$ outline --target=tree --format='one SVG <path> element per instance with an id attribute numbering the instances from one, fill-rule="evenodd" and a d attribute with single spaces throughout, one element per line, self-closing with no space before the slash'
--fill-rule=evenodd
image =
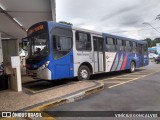
<path id="1" fill-rule="evenodd" d="M 148 43 L 148 47 L 152 47 L 152 40 L 149 38 L 147 38 L 143 41 L 146 41 Z"/>
<path id="2" fill-rule="evenodd" d="M 72 23 L 64 21 L 62 21 L 58 22 L 64 24 L 69 25 L 74 25 Z"/>
<path id="3" fill-rule="evenodd" d="M 156 46 L 157 43 L 160 43 L 160 38 L 155 38 L 153 41 L 153 46 Z"/>
<path id="4" fill-rule="evenodd" d="M 148 43 L 148 47 L 152 47 L 156 46 L 157 43 L 160 43 L 160 38 L 156 38 L 153 40 L 149 39 L 151 38 L 147 38 L 143 41 L 146 41 Z"/>

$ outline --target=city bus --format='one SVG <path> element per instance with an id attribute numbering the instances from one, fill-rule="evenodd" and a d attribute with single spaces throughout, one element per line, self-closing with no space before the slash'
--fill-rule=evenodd
<path id="1" fill-rule="evenodd" d="M 61 80 L 61 79 L 77 77 L 79 81 L 80 80 L 88 80 L 92 74 L 105 73 L 116 71 L 120 71 L 127 70 L 131 72 L 134 72 L 136 68 L 147 66 L 149 63 L 147 48 L 147 43 L 141 40 L 136 40 L 109 34 L 73 27 L 72 25 L 69 25 L 58 23 L 51 21 L 44 21 L 46 22 L 41 22 L 34 25 L 29 28 L 27 33 L 27 37 L 25 40 L 25 44 L 27 38 L 28 51 L 28 55 L 26 59 L 26 68 L 29 76 L 35 76 L 40 79 L 49 80 Z"/>

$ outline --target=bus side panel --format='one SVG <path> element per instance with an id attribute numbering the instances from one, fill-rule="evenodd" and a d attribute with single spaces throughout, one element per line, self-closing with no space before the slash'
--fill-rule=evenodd
<path id="1" fill-rule="evenodd" d="M 56 79 L 69 78 L 74 77 L 73 64 L 72 60 L 73 62 L 73 51 L 71 51 L 67 56 L 58 61 L 55 65 L 55 75 L 52 76 L 56 76 Z M 66 64 L 61 64 L 64 63 Z"/>
<path id="2" fill-rule="evenodd" d="M 51 70 L 51 78 L 52 80 L 66 78 L 70 78 L 74 77 L 74 72 L 73 70 L 74 66 L 72 60 L 73 62 L 73 52 L 72 50 L 69 54 L 64 57 L 60 59 L 55 62 L 54 58 L 53 60 L 53 55 L 50 59 L 50 62 L 51 60 L 49 67 L 50 72 Z"/>
<path id="3" fill-rule="evenodd" d="M 53 52 L 53 46 L 50 47 L 50 52 L 51 56 L 50 61 L 51 59 L 51 64 L 52 64 L 49 69 L 50 69 L 52 73 L 51 73 L 52 75 L 51 76 L 52 80 L 58 79 L 69 78 L 73 78 L 74 76 L 74 72 L 73 68 L 74 70 L 73 59 L 73 50 L 72 50 L 67 54 L 61 58 L 60 58 L 56 60 L 54 59 Z M 52 42 L 52 31 L 53 29 L 58 27 L 59 28 L 70 29 L 70 30 L 72 29 L 71 26 L 67 26 L 62 24 L 54 24 L 51 22 L 47 23 L 49 24 L 50 38 L 50 42 L 51 46 L 53 43 Z"/>
<path id="4" fill-rule="evenodd" d="M 142 66 L 142 62 L 141 60 L 142 56 L 141 55 L 137 53 L 121 52 L 105 52 L 106 66 L 106 72 L 117 71 L 130 69 L 131 60 L 132 61 L 134 61 L 136 65 L 136 68 L 138 68 Z M 144 60 L 144 66 L 148 65 L 149 63 L 147 55 Z"/>
<path id="5" fill-rule="evenodd" d="M 127 68 L 128 54 L 124 52 L 105 52 L 106 64 L 106 72 L 116 71 L 125 70 Z"/>
<path id="6" fill-rule="evenodd" d="M 84 63 L 89 63 L 92 67 L 93 70 L 94 66 L 93 68 L 94 65 L 91 59 L 90 60 L 90 55 L 94 54 L 93 53 L 85 52 L 75 51 L 74 54 L 74 76 L 78 76 L 78 70 L 80 66 Z"/>
<path id="7" fill-rule="evenodd" d="M 149 59 L 148 54 L 147 52 L 144 56 L 144 66 L 150 65 L 149 64 Z"/>
<path id="8" fill-rule="evenodd" d="M 73 59 L 74 63 L 73 61 L 74 65 L 74 77 L 77 77 L 78 75 L 78 70 L 80 66 L 84 63 L 89 63 L 92 67 L 93 72 L 94 70 L 94 62 L 93 47 L 93 41 L 91 38 L 92 47 L 92 51 L 77 51 L 76 47 L 75 30 L 71 31 L 73 32 L 73 52 L 74 50 L 73 55 L 74 56 Z"/>
<path id="9" fill-rule="evenodd" d="M 128 53 L 130 52 L 126 53 L 127 56 L 128 54 L 126 65 L 124 69 L 125 70 L 130 69 L 131 62 L 134 61 L 136 65 L 136 67 L 140 66 L 138 64 L 138 59 L 137 54 L 133 53 Z"/>
<path id="10" fill-rule="evenodd" d="M 117 56 L 117 53 L 115 52 L 105 52 L 106 66 L 106 72 L 108 72 L 112 71 L 113 67 L 114 66 L 116 65 L 114 65 L 116 60 L 115 60 Z"/>

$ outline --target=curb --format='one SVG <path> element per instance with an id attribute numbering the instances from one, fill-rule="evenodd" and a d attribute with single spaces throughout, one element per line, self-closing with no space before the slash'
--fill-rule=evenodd
<path id="1" fill-rule="evenodd" d="M 95 86 L 97 87 L 90 88 L 88 89 L 75 94 L 62 98 L 59 99 L 52 102 L 49 102 L 36 107 L 34 107 L 31 109 L 25 110 L 26 112 L 28 111 L 33 112 L 31 111 L 36 112 L 34 111 L 41 112 L 43 117 L 44 116 L 46 116 L 42 118 L 48 120 L 57 120 L 52 116 L 51 116 L 44 112 L 44 110 L 48 109 L 52 107 L 56 107 L 64 104 L 73 102 L 80 99 L 84 98 L 84 97 L 100 91 L 104 89 L 104 83 L 99 81 L 96 82 L 100 85 Z M 27 117 L 26 119 L 28 120 L 32 120 L 34 118 Z M 4 118 L 1 120 L 8 120 L 8 118 Z M 12 119 L 14 120 L 14 118 L 9 119 L 12 120 Z"/>
<path id="2" fill-rule="evenodd" d="M 100 84 L 97 86 L 89 89 L 73 95 L 69 96 L 66 97 L 55 101 L 44 104 L 40 106 L 35 107 L 29 110 L 26 111 L 40 111 L 43 113 L 41 114 L 45 115 L 47 114 L 41 111 L 43 111 L 52 107 L 56 107 L 63 104 L 70 103 L 83 98 L 84 97 L 100 91 L 103 90 L 104 86 L 104 83 L 102 82 L 97 82 Z"/>

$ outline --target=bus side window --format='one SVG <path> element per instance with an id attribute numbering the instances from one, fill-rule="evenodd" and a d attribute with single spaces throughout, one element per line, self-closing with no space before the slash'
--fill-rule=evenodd
<path id="1" fill-rule="evenodd" d="M 91 51 L 92 47 L 91 49 L 91 39 L 90 34 L 81 32 L 76 32 L 76 49 L 80 51 Z"/>
<path id="2" fill-rule="evenodd" d="M 54 34 L 53 39 L 53 56 L 55 60 L 59 59 L 59 58 L 63 57 L 69 53 L 72 48 L 72 38 L 70 37 L 56 36 Z"/>
<path id="3" fill-rule="evenodd" d="M 116 44 L 117 42 L 116 47 L 116 51 L 124 51 L 123 41 L 119 39 L 117 39 L 117 40 Z"/>
<path id="4" fill-rule="evenodd" d="M 132 43 L 133 45 L 132 49 L 133 53 L 137 53 L 137 43 L 135 42 Z"/>
<path id="5" fill-rule="evenodd" d="M 141 44 L 138 44 L 138 53 L 141 54 L 142 54 L 142 48 Z"/>
<path id="6" fill-rule="evenodd" d="M 125 51 L 128 52 L 132 52 L 132 46 L 130 41 L 126 41 L 125 44 L 126 44 Z"/>
<path id="7" fill-rule="evenodd" d="M 115 52 L 116 51 L 115 44 L 115 39 L 113 38 L 106 38 L 106 51 L 111 52 Z"/>
<path id="8" fill-rule="evenodd" d="M 126 51 L 126 41 L 124 39 L 123 42 L 124 51 Z"/>
<path id="9" fill-rule="evenodd" d="M 148 45 L 146 44 L 142 45 L 144 46 L 144 54 L 147 54 L 148 50 L 147 47 L 148 49 Z"/>

